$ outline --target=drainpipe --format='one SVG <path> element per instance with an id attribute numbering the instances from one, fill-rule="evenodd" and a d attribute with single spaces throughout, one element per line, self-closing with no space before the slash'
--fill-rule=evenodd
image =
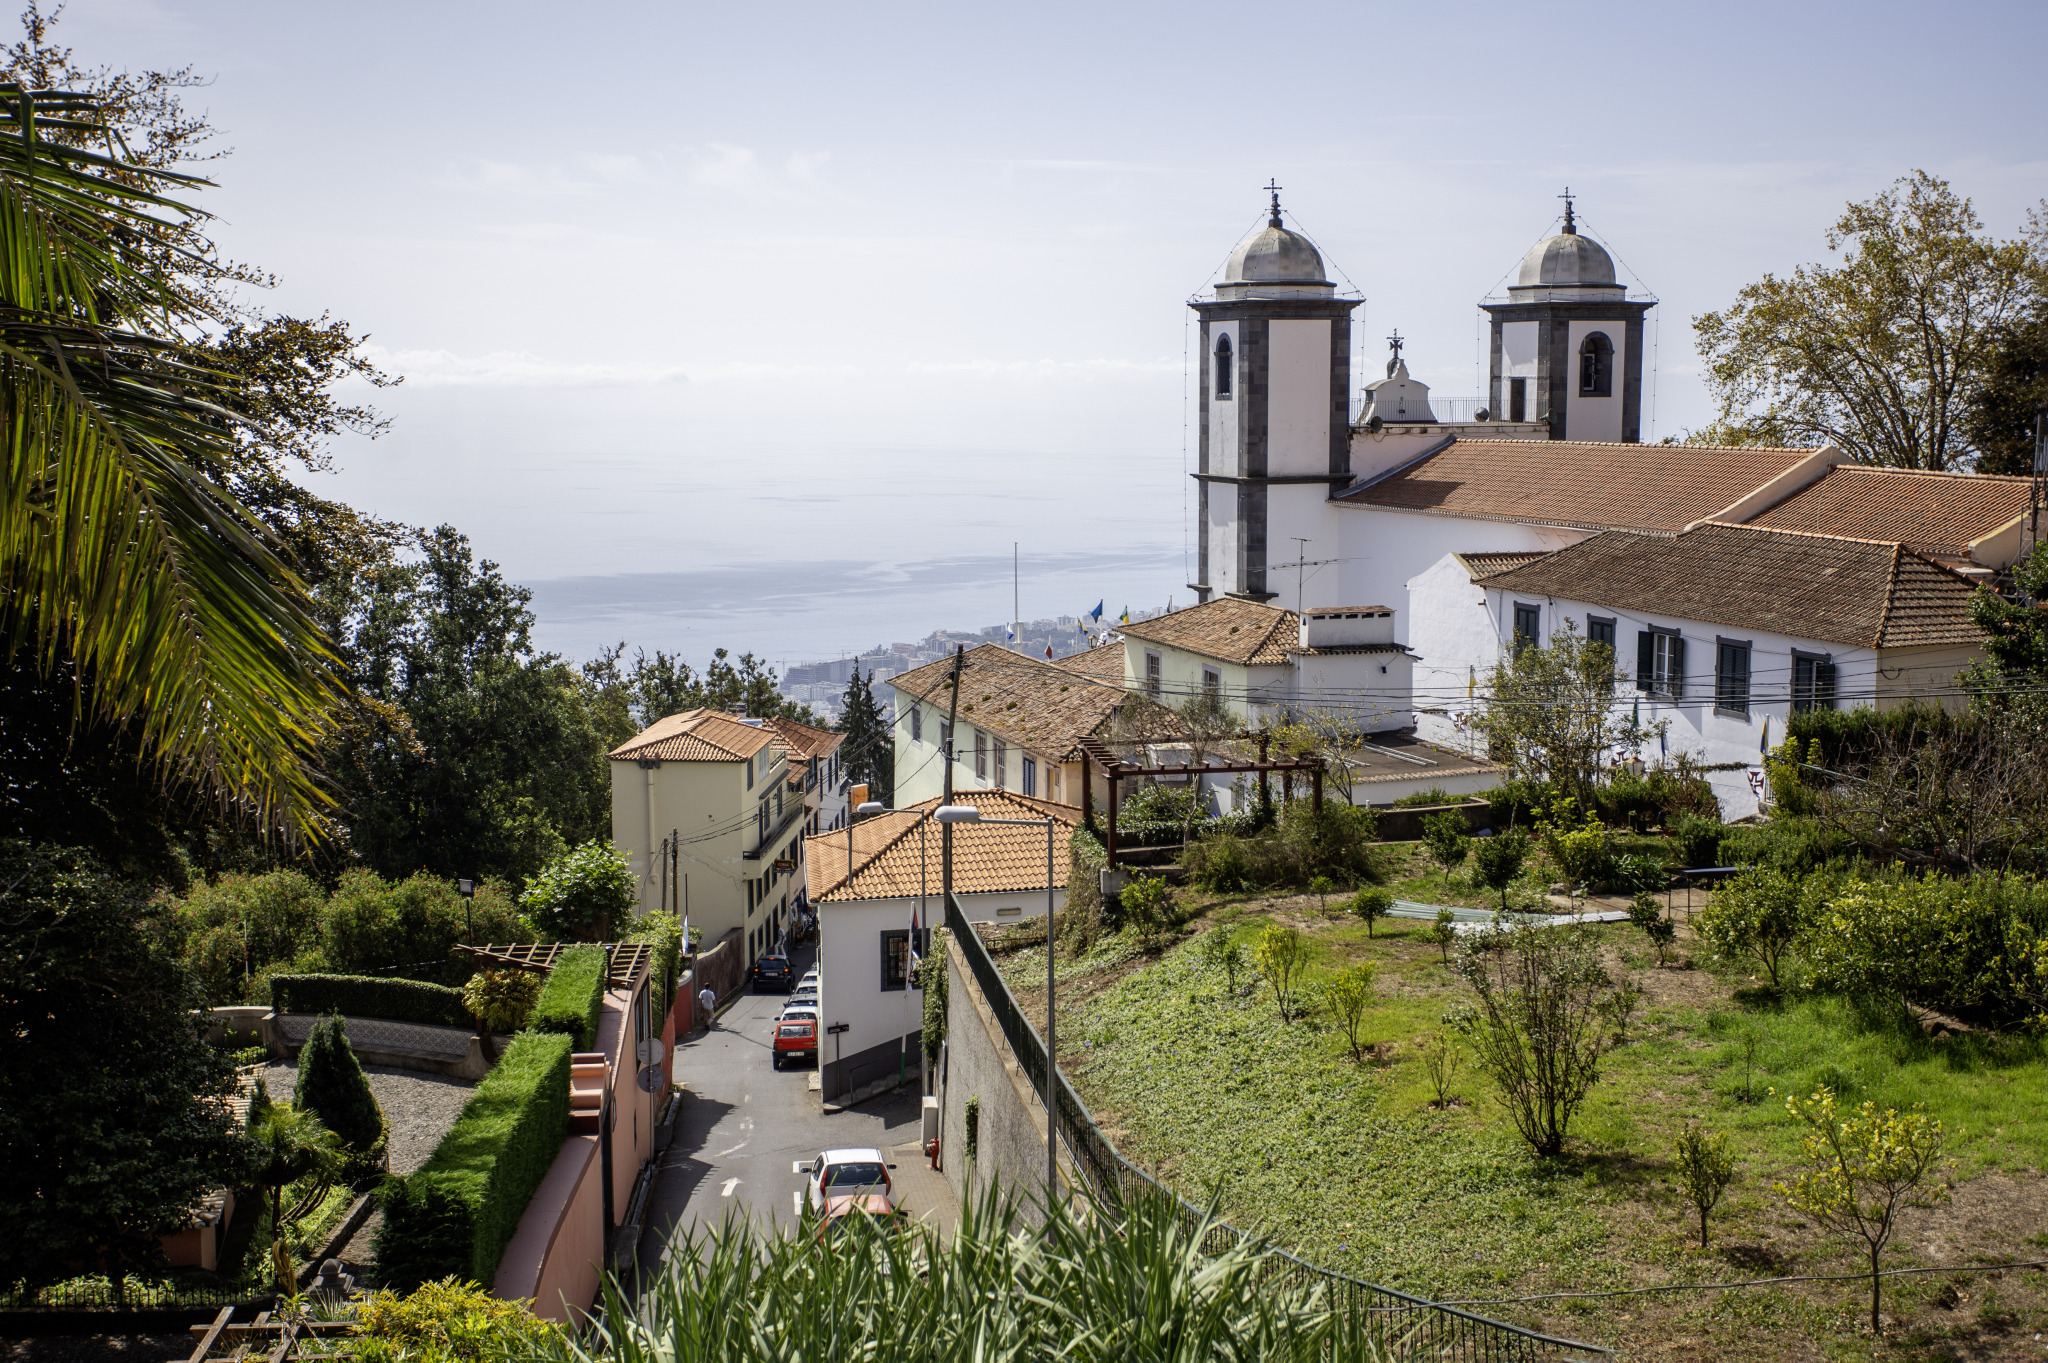
<path id="1" fill-rule="evenodd" d="M 642 757 L 637 760 L 645 775 L 646 813 L 646 867 L 651 880 L 657 845 L 657 792 L 656 787 L 659 758 Z"/>

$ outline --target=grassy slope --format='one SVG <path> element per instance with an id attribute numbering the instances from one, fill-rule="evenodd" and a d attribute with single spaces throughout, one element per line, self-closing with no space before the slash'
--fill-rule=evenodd
<path id="1" fill-rule="evenodd" d="M 1653 969 L 1633 928 L 1603 927 L 1613 971 L 1630 970 L 1645 986 L 1645 1006 L 1574 1127 L 1575 1149 L 1554 1163 L 1531 1159 L 1479 1075 L 1461 1073 L 1453 1088 L 1463 1102 L 1439 1113 L 1415 1045 L 1465 996 L 1420 924 L 1393 920 L 1369 940 L 1362 926 L 1320 918 L 1311 898 L 1212 906 L 1197 928 L 1223 922 L 1248 943 L 1275 916 L 1308 928 L 1317 949 L 1317 973 L 1363 958 L 1380 967 L 1370 1035 L 1393 1046 L 1383 1062 L 1354 1066 L 1338 1035 L 1314 1023 L 1282 1026 L 1265 990 L 1242 1002 L 1184 945 L 1148 962 L 1117 941 L 1062 969 L 1062 1062 L 1120 1147 L 1198 1200 L 1215 1191 L 1232 1221 L 1261 1227 L 1317 1263 L 1444 1298 L 1853 1270 L 1844 1246 L 1822 1242 L 1768 1187 L 1798 1159 L 1798 1134 L 1783 1111 L 1782 1094 L 1831 1083 L 1847 1100 L 1926 1105 L 1950 1126 L 1962 1178 L 2000 1169 L 2018 1182 L 1965 1185 L 1950 1213 L 1908 1213 L 1902 1264 L 1950 1222 L 1954 1233 L 1917 1261 L 2039 1257 L 2048 1199 L 2048 1049 L 2040 1042 L 1931 1041 L 1870 1024 L 1837 1000 L 1800 998 L 1779 1007 L 1741 993 L 1748 981 L 1699 969 Z M 1776 1356 L 1768 1341 L 1851 1341 L 1860 1289 L 1851 1284 L 1713 1297 L 1689 1294 L 1609 1303 L 1485 1308 L 1511 1317 L 1630 1343 L 1698 1330 L 1747 1356 Z M 1894 1280 L 1887 1297 L 1921 1334 L 2043 1329 L 2041 1274 L 2012 1274 L 1985 1313 L 1982 1280 L 1962 1280 L 1969 1304 L 1946 1313 L 1925 1303 L 1946 1285 L 1934 1278 Z M 1715 1220 L 1715 1248 L 1703 1253 L 1667 1174 L 1671 1140 L 1689 1116 L 1733 1133 L 1744 1168 Z M 1027 1008 L 1042 1009 L 1043 955 L 1022 950 L 1004 964 Z M 1743 1035 L 1757 1035 L 1754 1080 L 1745 1099 Z"/>

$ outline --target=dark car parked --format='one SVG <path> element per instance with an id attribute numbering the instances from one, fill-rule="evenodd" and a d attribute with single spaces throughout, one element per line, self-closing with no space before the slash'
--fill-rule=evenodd
<path id="1" fill-rule="evenodd" d="M 772 988 L 787 992 L 792 988 L 797 977 L 792 965 L 786 956 L 770 954 L 757 958 L 752 969 L 751 982 L 754 989 Z"/>

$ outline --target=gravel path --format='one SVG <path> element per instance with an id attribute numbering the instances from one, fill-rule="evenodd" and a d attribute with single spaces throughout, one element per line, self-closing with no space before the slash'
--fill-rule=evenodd
<path id="1" fill-rule="evenodd" d="M 390 1172 L 403 1176 L 417 1170 L 434 1150 L 475 1087 L 472 1081 L 381 1066 L 364 1066 L 367 1078 L 389 1125 Z M 372 1263 L 374 1237 L 381 1224 L 381 1210 L 375 1210 L 344 1249 L 341 1256 L 353 1271 L 360 1272 Z M 297 1081 L 295 1062 L 269 1064 L 262 1073 L 273 1099 L 289 1098 Z"/>

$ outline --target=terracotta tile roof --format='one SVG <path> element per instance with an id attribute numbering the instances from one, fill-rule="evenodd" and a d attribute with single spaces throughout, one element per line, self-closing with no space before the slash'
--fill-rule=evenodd
<path id="1" fill-rule="evenodd" d="M 1672 532 L 1726 509 L 1816 451 L 1757 447 L 1716 447 L 1568 441 L 1457 439 L 1439 452 L 1412 462 L 1334 499 L 1344 504 L 1479 519 L 1529 522 L 1580 528 Z"/>
<path id="2" fill-rule="evenodd" d="M 646 757 L 661 760 L 700 761 L 740 761 L 755 755 L 777 741 L 775 734 L 763 721 L 759 726 L 720 711 L 699 708 L 662 718 L 609 753 L 611 759 L 622 760 Z"/>
<path id="3" fill-rule="evenodd" d="M 1811 484 L 1747 520 L 1746 525 L 1902 543 L 1918 553 L 1967 559 L 1971 542 L 1985 538 L 2027 512 L 2031 479 L 2014 477 L 1883 469 L 1857 465 L 1839 465 Z"/>
<path id="4" fill-rule="evenodd" d="M 761 723 L 772 732 L 777 742 L 787 750 L 793 759 L 802 762 L 814 757 L 828 756 L 846 740 L 844 734 L 807 725 L 785 717 L 775 716 L 766 718 Z"/>
<path id="5" fill-rule="evenodd" d="M 1111 643 L 1055 660 L 1057 665 L 1101 681 L 1121 686 L 1125 678 L 1125 651 L 1122 643 Z"/>
<path id="6" fill-rule="evenodd" d="M 1060 664 L 1019 654 L 991 643 L 966 652 L 961 681 L 959 721 L 1058 761 L 1068 757 L 1076 739 L 1105 731 L 1111 718 L 1130 697 L 1121 685 L 1094 680 Z M 888 680 L 900 696 L 915 697 L 943 708 L 948 704 L 952 659 L 942 659 Z"/>
<path id="7" fill-rule="evenodd" d="M 1675 537 L 1607 532 L 1547 555 L 1538 562 L 1484 579 L 1482 585 L 1516 594 L 1572 599 L 1654 618 L 1667 617 L 1854 646 L 1885 648 L 1982 643 L 1968 610 L 1976 588 L 1968 579 L 1894 543 L 1708 523 Z"/>
<path id="8" fill-rule="evenodd" d="M 1454 556 L 1466 567 L 1471 580 L 1476 581 L 1484 577 L 1524 566 L 1539 560 L 1552 551 L 1522 551 L 1471 553 L 1459 553 Z"/>
<path id="9" fill-rule="evenodd" d="M 808 897 L 813 904 L 875 899 L 914 898 L 922 891 L 930 895 L 935 918 L 940 910 L 941 874 L 941 826 L 931 817 L 942 801 L 935 798 L 905 809 L 877 815 L 852 825 L 852 883 L 847 884 L 848 835 L 846 830 L 806 838 L 805 860 Z M 1042 827 L 954 825 L 953 861 L 955 894 L 1010 892 L 1046 889 L 1045 833 Z M 1004 790 L 957 791 L 954 802 L 975 805 L 989 818 L 1054 818 L 1053 885 L 1064 888 L 1071 868 L 1070 835 L 1082 816 L 1078 807 L 1049 803 Z"/>
<path id="10" fill-rule="evenodd" d="M 1294 612 L 1241 598 L 1221 597 L 1214 600 L 1142 622 L 1120 626 L 1118 631 L 1127 637 L 1241 665 L 1285 665 L 1288 649 L 1299 645 L 1299 618 Z"/>

